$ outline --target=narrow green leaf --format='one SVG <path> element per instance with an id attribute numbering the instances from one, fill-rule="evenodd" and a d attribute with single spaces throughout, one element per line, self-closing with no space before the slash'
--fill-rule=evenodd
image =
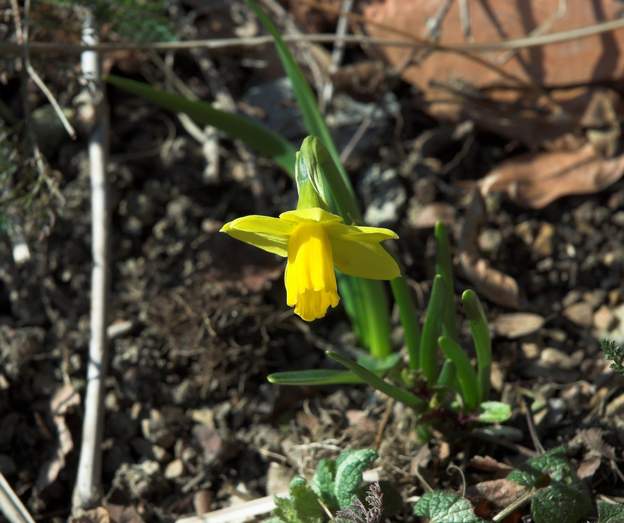
<path id="1" fill-rule="evenodd" d="M 442 307 L 444 300 L 444 277 L 438 274 L 434 278 L 431 294 L 427 308 L 426 315 L 421 337 L 420 350 L 420 367 L 425 377 L 430 384 L 435 383 L 437 370 L 437 340 L 440 334 L 442 317 Z"/>
<path id="2" fill-rule="evenodd" d="M 488 523 L 476 515 L 470 501 L 452 492 L 444 491 L 433 491 L 425 493 L 414 505 L 413 508 L 414 515 L 422 517 L 428 518 L 429 523 Z"/>
<path id="3" fill-rule="evenodd" d="M 365 382 L 353 373 L 354 372 L 329 369 L 312 369 L 314 370 L 291 371 L 273 373 L 266 377 L 271 384 L 293 386 L 318 386 L 348 384 L 361 384 Z"/>
<path id="4" fill-rule="evenodd" d="M 452 258 L 447 230 L 445 224 L 438 220 L 434 228 L 434 236 L 436 243 L 436 273 L 443 276 L 445 285 L 444 294 L 444 304 L 442 312 L 442 316 L 443 334 L 458 342 L 457 331 L 457 320 L 454 290 L 454 283 L 452 263 Z"/>
<path id="5" fill-rule="evenodd" d="M 319 153 L 319 158 L 330 187 L 330 207 L 341 215 L 347 223 L 353 222 L 361 223 L 362 219 L 350 180 L 343 166 L 329 130 L 318 107 L 316 99 L 299 66 L 281 36 L 279 31 L 255 0 L 245 0 L 265 28 L 273 37 L 278 55 L 291 82 L 296 99 L 301 110 L 306 128 L 311 135 L 318 138 L 326 150 L 327 157 Z M 364 280 L 342 276 L 339 280 L 348 280 L 348 284 L 341 284 L 345 308 L 357 329 L 357 333 L 375 357 L 384 357 L 391 353 L 390 332 L 390 322 L 387 297 L 382 283 L 378 281 Z"/>
<path id="6" fill-rule="evenodd" d="M 480 410 L 478 420 L 484 423 L 502 423 L 508 420 L 511 416 L 512 412 L 511 408 L 508 404 L 496 401 L 484 401 L 479 406 Z"/>
<path id="7" fill-rule="evenodd" d="M 450 338 L 442 335 L 438 340 L 439 345 L 445 356 L 453 362 L 456 370 L 462 396 L 468 410 L 474 410 L 479 404 L 479 391 L 477 377 L 468 357 L 464 351 L 455 341 Z"/>
<path id="8" fill-rule="evenodd" d="M 489 395 L 490 385 L 490 378 L 492 359 L 491 339 L 487 319 L 480 301 L 476 293 L 469 289 L 462 294 L 462 304 L 465 312 L 469 320 L 469 324 L 477 358 L 477 374 L 479 383 L 480 397 L 480 401 L 486 401 Z"/>
<path id="9" fill-rule="evenodd" d="M 287 141 L 278 134 L 249 118 L 215 109 L 210 103 L 191 100 L 179 95 L 154 88 L 144 83 L 112 75 L 106 78 L 107 82 L 123 90 L 139 96 L 165 109 L 175 112 L 186 114 L 200 125 L 210 125 L 224 132 L 233 138 L 240 139 L 258 153 L 273 160 L 290 175 L 294 177 L 295 155 L 295 148 Z"/>
<path id="10" fill-rule="evenodd" d="M 347 174 L 342 166 L 338 152 L 335 146 L 329 130 L 319 109 L 314 95 L 303 73 L 283 39 L 278 29 L 255 0 L 245 0 L 254 12 L 264 27 L 273 37 L 278 55 L 287 74 L 292 84 L 293 90 L 304 119 L 305 126 L 310 134 L 319 138 L 328 151 L 343 180 L 346 190 L 350 193 L 349 202 L 355 202 L 356 199 Z M 354 216 L 355 221 L 360 221 L 360 216 Z"/>
<path id="11" fill-rule="evenodd" d="M 401 277 L 391 280 L 391 287 L 395 301 L 398 304 L 400 320 L 404 331 L 405 344 L 408 352 L 408 362 L 410 369 L 417 370 L 420 364 L 419 355 L 420 334 L 418 313 L 405 278 Z"/>
<path id="12" fill-rule="evenodd" d="M 411 407 L 419 410 L 425 407 L 425 402 L 420 398 L 408 391 L 392 384 L 379 377 L 364 367 L 349 359 L 337 353 L 331 351 L 327 351 L 327 356 L 350 370 L 364 381 L 374 388 L 397 400 Z"/>

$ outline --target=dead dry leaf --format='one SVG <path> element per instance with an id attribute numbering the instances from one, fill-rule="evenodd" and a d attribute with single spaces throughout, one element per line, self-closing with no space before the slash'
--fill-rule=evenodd
<path id="1" fill-rule="evenodd" d="M 492 267 L 485 259 L 472 257 L 466 253 L 461 253 L 459 257 L 460 265 L 462 271 L 464 275 L 473 285 L 477 294 L 481 295 L 493 302 L 499 305 L 510 308 L 520 308 L 520 294 L 518 285 L 515 279 Z"/>
<path id="2" fill-rule="evenodd" d="M 519 312 L 498 315 L 493 323 L 494 331 L 500 336 L 512 339 L 519 338 L 530 334 L 542 327 L 545 321 L 543 317 L 532 313 Z"/>
<path id="3" fill-rule="evenodd" d="M 562 142 L 572 146 L 578 145 L 580 123 L 592 102 L 594 88 L 587 85 L 619 80 L 624 72 L 624 31 L 615 31 L 563 43 L 515 50 L 495 50 L 479 53 L 480 62 L 458 52 L 426 52 L 405 47 L 378 47 L 377 51 L 408 81 L 422 90 L 424 104 L 436 117 L 469 118 L 494 131 L 523 141 L 532 146 L 541 146 L 545 141 Z M 365 29 L 371 36 L 386 38 L 405 38 L 405 33 L 421 39 L 436 40 L 440 45 L 499 42 L 503 40 L 566 31 L 620 17 L 618 2 L 607 0 L 564 2 L 557 0 L 545 0 L 469 2 L 469 20 L 460 14 L 460 2 L 452 2 L 445 16 L 439 18 L 439 31 L 434 35 L 426 28 L 434 25 L 442 3 L 438 0 L 423 0 L 416 2 L 401 0 L 378 0 L 364 6 Z M 579 87 L 563 89 L 552 88 L 560 85 Z M 546 94 L 539 86 L 552 87 Z M 400 35 L 387 28 L 394 28 L 404 33 Z"/>
<path id="4" fill-rule="evenodd" d="M 497 479 L 495 480 L 485 481 L 469 487 L 466 492 L 467 497 L 472 499 L 479 500 L 484 499 L 491 503 L 498 508 L 503 508 L 509 505 L 518 498 L 525 492 L 526 488 L 516 482 L 506 479 Z"/>
<path id="5" fill-rule="evenodd" d="M 61 387 L 53 396 L 50 402 L 50 409 L 58 440 L 57 445 L 51 458 L 44 464 L 40 470 L 35 486 L 36 491 L 40 492 L 56 480 L 59 473 L 65 465 L 65 458 L 69 452 L 73 449 L 73 438 L 65 420 L 65 414 L 72 408 L 80 404 L 80 399 L 79 395 L 75 390 L 72 385 L 66 384 Z"/>
<path id="6" fill-rule="evenodd" d="M 490 456 L 484 456 L 474 455 L 470 460 L 470 466 L 481 471 L 490 472 L 498 474 L 505 475 L 509 474 L 514 468 L 510 466 L 497 460 Z"/>
<path id="7" fill-rule="evenodd" d="M 417 229 L 432 228 L 439 220 L 447 225 L 452 225 L 455 220 L 455 211 L 454 207 L 446 203 L 440 202 L 436 202 L 423 206 L 410 209 L 409 216 L 409 221 L 410 225 Z"/>
<path id="8" fill-rule="evenodd" d="M 105 507 L 109 513 L 112 523 L 143 523 L 143 519 L 134 506 L 126 506 L 106 503 Z"/>
<path id="9" fill-rule="evenodd" d="M 470 281 L 475 288 L 476 292 L 497 304 L 511 308 L 520 308 L 520 295 L 518 285 L 514 278 L 503 273 L 495 268 L 486 260 L 480 256 L 478 244 L 479 231 L 485 220 L 486 211 L 483 199 L 478 190 L 473 190 L 459 233 L 458 250 L 460 251 L 459 258 L 459 264 L 464 276 Z"/>
<path id="10" fill-rule="evenodd" d="M 563 196 L 575 194 L 590 194 L 604 189 L 621 178 L 624 173 L 624 154 L 611 158 L 603 158 L 596 154 L 593 145 L 588 144 L 577 150 L 569 151 L 531 153 L 514 158 L 500 165 L 479 182 L 480 189 L 483 195 L 495 192 L 505 192 L 516 203 L 533 208 L 542 208 Z"/>

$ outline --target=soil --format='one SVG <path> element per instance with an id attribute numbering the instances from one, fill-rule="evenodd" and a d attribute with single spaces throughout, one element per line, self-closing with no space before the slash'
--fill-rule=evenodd
<path id="1" fill-rule="evenodd" d="M 221 135 L 216 158 L 191 136 L 177 117 L 113 88 L 107 88 L 111 121 L 110 138 L 111 236 L 110 369 L 106 384 L 103 474 L 104 505 L 138 521 L 165 521 L 281 491 L 294 473 L 309 475 L 320 457 L 335 456 L 342 449 L 379 445 L 381 476 L 394 482 L 405 500 L 423 493 L 415 470 L 433 487 L 455 489 L 500 477 L 504 465 L 517 465 L 538 449 L 574 442 L 573 463 L 584 470 L 593 494 L 618 499 L 624 495 L 624 483 L 618 467 L 624 435 L 621 424 L 624 379 L 611 371 L 598 346 L 601 338 L 608 335 L 624 342 L 623 181 L 599 193 L 560 199 L 541 210 L 522 209 L 500 195 L 487 196 L 478 233 L 478 250 L 491 266 L 518 282 L 518 305 L 514 310 L 484 298 L 491 325 L 512 312 L 532 313 L 543 320 L 538 327 L 515 338 L 502 327 L 494 337 L 493 398 L 508 402 L 515 410 L 504 435 L 437 434 L 425 445 L 417 437 L 411 412 L 364 387 L 284 388 L 266 382 L 269 372 L 333 366 L 323 354 L 328 347 L 355 352 L 359 345 L 341 308 L 311 325 L 295 317 L 284 302 L 283 261 L 218 233 L 223 222 L 248 214 L 276 214 L 293 207 L 297 195 L 291 181 L 276 167 Z M 76 474 L 83 407 L 76 400 L 59 414 L 58 401 L 84 393 L 86 360 L 89 341 L 90 227 L 88 161 L 84 131 L 75 142 L 61 132 L 57 144 L 43 148 L 51 180 L 30 200 L 21 198 L 4 209 L 7 217 L 22 227 L 32 258 L 21 266 L 13 261 L 14 231 L 8 227 L 0 244 L 0 470 L 38 521 L 66 521 Z M 444 209 L 459 247 L 466 220 L 473 220 L 472 187 L 491 167 L 524 150 L 520 145 L 472 126 L 434 121 L 419 108 L 412 88 L 390 74 L 379 87 L 390 100 L 353 150 L 346 165 L 369 218 L 400 233 L 397 251 L 421 308 L 432 284 L 433 230 L 422 223 L 423 209 Z M 290 127 L 295 144 L 304 136 L 293 123 L 291 94 L 275 87 L 282 76 L 275 54 L 268 48 L 177 54 L 171 70 L 201 99 L 212 100 L 221 92 L 233 97 L 239 110 L 266 120 L 266 105 L 283 118 L 271 125 Z M 344 148 L 359 125 L 361 111 L 379 106 L 379 102 L 345 87 L 337 90 L 329 115 L 340 148 Z M 220 6 L 213 19 L 184 2 L 176 2 L 178 27 L 186 15 L 194 20 L 178 38 L 214 38 L 218 19 L 224 36 L 246 27 L 234 7 Z M 75 107 L 79 89 L 76 62 L 60 58 L 32 61 L 63 106 Z M 149 54 L 121 53 L 106 61 L 109 72 L 162 84 L 163 72 Z M 14 65 L 0 76 L 2 99 L 17 116 L 23 117 L 18 67 Z M 464 276 L 457 258 L 457 294 L 475 284 Z M 32 87 L 29 93 L 32 108 L 46 105 L 42 93 Z M 205 59 L 220 78 L 217 87 L 206 80 Z M 364 62 L 363 53 L 349 50 L 345 65 Z M 393 339 L 400 350 L 401 330 L 395 310 Z M 408 508 L 393 521 L 413 521 Z M 492 472 L 477 456 L 497 462 Z M 9 17 L 2 30 L 13 35 Z"/>

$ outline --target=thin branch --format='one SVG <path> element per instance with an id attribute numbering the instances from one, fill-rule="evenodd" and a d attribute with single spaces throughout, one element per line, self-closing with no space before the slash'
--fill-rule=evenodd
<path id="1" fill-rule="evenodd" d="M 334 93 L 334 85 L 331 76 L 337 71 L 344 54 L 345 42 L 341 40 L 336 40 L 332 52 L 328 78 L 323 87 L 319 101 L 321 111 L 324 112 L 329 105 Z M 347 15 L 351 11 L 353 4 L 353 0 L 343 0 L 342 3 L 341 13 L 338 19 L 336 30 L 336 35 L 338 38 L 346 35 L 348 19 Z"/>
<path id="2" fill-rule="evenodd" d="M 32 517 L 3 475 L 0 472 L 0 513 L 4 514 L 4 515 L 10 523 L 35 523 Z"/>
<path id="3" fill-rule="evenodd" d="M 289 34 L 282 36 L 286 42 L 332 43 L 340 41 L 348 45 L 373 44 L 394 47 L 420 47 L 442 52 L 466 52 L 485 53 L 495 51 L 532 48 L 572 41 L 622 29 L 624 25 L 624 17 L 614 20 L 554 33 L 506 40 L 495 42 L 452 44 L 441 45 L 412 37 L 399 39 L 385 38 L 377 38 L 361 35 L 309 34 L 294 35 Z M 97 51 L 101 53 L 108 53 L 123 50 L 146 51 L 150 50 L 161 51 L 176 51 L 201 48 L 211 50 L 223 49 L 235 47 L 252 47 L 271 44 L 273 40 L 271 36 L 263 35 L 258 37 L 193 40 L 174 42 L 130 43 L 125 42 L 93 44 L 86 45 L 30 41 L 29 46 L 31 53 L 80 54 L 85 51 Z M 0 42 L 0 55 L 16 55 L 22 52 L 23 47 L 20 43 Z M 394 28 L 386 27 L 387 31 L 400 32 Z"/>
<path id="4" fill-rule="evenodd" d="M 93 110 L 93 118 L 89 139 L 92 221 L 92 251 L 93 263 L 91 279 L 91 334 L 87 367 L 87 380 L 81 449 L 76 482 L 72 503 L 74 511 L 91 507 L 98 502 L 101 494 L 101 446 L 104 416 L 104 397 L 108 360 L 108 346 L 107 331 L 109 284 L 109 235 L 110 219 L 108 205 L 107 154 L 108 130 L 108 116 L 104 102 L 99 55 L 93 51 L 85 51 L 81 57 L 81 64 L 86 86 L 87 98 Z M 90 46 L 97 42 L 96 22 L 91 12 L 85 9 L 83 24 L 83 39 Z"/>

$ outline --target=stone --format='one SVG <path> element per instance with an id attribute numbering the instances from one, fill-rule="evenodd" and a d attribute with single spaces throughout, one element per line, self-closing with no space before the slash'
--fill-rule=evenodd
<path id="1" fill-rule="evenodd" d="M 373 226 L 389 227 L 397 223 L 407 202 L 407 192 L 395 169 L 383 169 L 377 164 L 373 164 L 364 174 L 359 185 L 359 189 L 366 207 L 365 214 L 365 222 Z"/>
<path id="2" fill-rule="evenodd" d="M 553 252 L 553 241 L 555 233 L 555 227 L 549 223 L 542 223 L 533 243 L 533 249 L 540 257 L 545 258 L 551 256 Z"/>
<path id="3" fill-rule="evenodd" d="M 152 408 L 149 419 L 145 419 L 141 420 L 141 427 L 144 437 L 151 442 L 166 449 L 170 448 L 175 442 L 176 437 L 168 426 L 162 413 Z"/>
<path id="4" fill-rule="evenodd" d="M 487 228 L 481 231 L 478 238 L 478 243 L 480 250 L 486 254 L 491 254 L 496 252 L 501 244 L 502 240 L 502 234 L 500 230 Z"/>
<path id="5" fill-rule="evenodd" d="M 610 306 L 614 306 L 619 305 L 622 301 L 622 291 L 618 288 L 614 289 L 613 289 L 608 292 L 608 302 Z"/>
<path id="6" fill-rule="evenodd" d="M 521 350 L 523 354 L 526 359 L 536 359 L 539 355 L 539 346 L 535 343 L 521 343 Z"/>
<path id="7" fill-rule="evenodd" d="M 164 473 L 165 478 L 171 480 L 179 478 L 184 474 L 184 465 L 181 459 L 176 459 L 167 464 Z"/>
<path id="8" fill-rule="evenodd" d="M 558 349 L 550 347 L 546 347 L 540 354 L 540 363 L 542 367 L 562 369 L 563 370 L 573 370 L 579 366 L 583 358 L 583 351 L 577 351 L 571 355 L 568 354 Z"/>
<path id="9" fill-rule="evenodd" d="M 501 314 L 494 320 L 493 324 L 494 330 L 497 335 L 513 339 L 528 335 L 536 331 L 542 327 L 544 323 L 544 318 L 536 314 L 530 313 L 519 312 L 513 313 Z"/>
<path id="10" fill-rule="evenodd" d="M 514 231 L 518 237 L 520 237 L 524 243 L 530 246 L 533 243 L 534 239 L 531 223 L 527 221 L 518 223 L 515 227 Z"/>
<path id="11" fill-rule="evenodd" d="M 578 302 L 565 308 L 563 312 L 564 317 L 571 321 L 573 323 L 581 327 L 591 327 L 593 323 L 593 310 L 590 304 L 586 302 Z"/>
<path id="12" fill-rule="evenodd" d="M 617 320 L 615 316 L 609 307 L 603 304 L 594 314 L 593 319 L 593 324 L 596 329 L 600 332 L 607 332 L 613 328 L 617 324 Z"/>

